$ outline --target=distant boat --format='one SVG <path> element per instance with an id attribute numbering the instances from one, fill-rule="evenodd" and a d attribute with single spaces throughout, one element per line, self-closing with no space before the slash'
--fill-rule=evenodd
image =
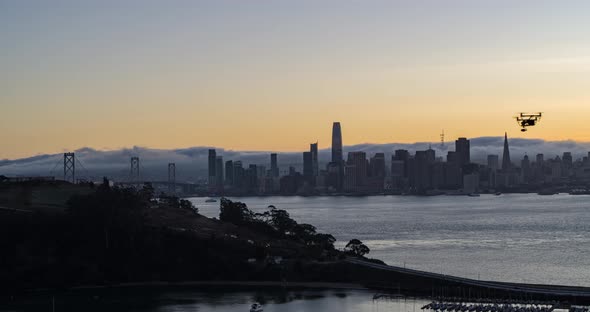
<path id="1" fill-rule="evenodd" d="M 480 194 L 476 193 L 469 193 L 468 196 L 471 197 L 480 197 Z"/>
<path id="2" fill-rule="evenodd" d="M 205 201 L 206 203 L 210 203 L 217 202 L 217 200 L 212 198 L 210 198 Z"/>
<path id="3" fill-rule="evenodd" d="M 503 194 L 500 192 L 496 192 L 494 195 L 498 196 Z"/>
<path id="4" fill-rule="evenodd" d="M 262 305 L 258 303 L 255 303 L 251 305 L 250 312 L 262 312 L 263 310 L 263 309 Z"/>

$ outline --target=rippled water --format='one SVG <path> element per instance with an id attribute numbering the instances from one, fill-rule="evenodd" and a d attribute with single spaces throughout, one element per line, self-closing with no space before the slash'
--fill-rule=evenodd
<path id="1" fill-rule="evenodd" d="M 335 197 L 251 197 L 233 198 L 246 203 L 252 210 L 261 211 L 271 204 L 286 210 L 299 222 L 314 224 L 320 231 L 333 234 L 338 240 L 339 247 L 354 237 L 361 240 L 371 248 L 370 257 L 381 259 L 389 264 L 472 278 L 490 280 L 590 286 L 590 196 L 575 196 L 565 195 L 541 196 L 534 194 L 509 194 L 500 196 L 484 195 L 480 197 L 450 196 L 423 197 L 403 196 Z M 205 203 L 205 198 L 191 198 L 203 214 L 209 217 L 217 217 L 219 213 L 219 203 Z"/>

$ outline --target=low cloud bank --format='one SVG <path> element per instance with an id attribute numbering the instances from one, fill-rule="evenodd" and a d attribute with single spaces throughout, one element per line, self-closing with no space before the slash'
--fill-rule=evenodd
<path id="1" fill-rule="evenodd" d="M 125 180 L 129 177 L 131 156 L 140 156 L 140 176 L 146 180 L 167 180 L 167 163 L 176 163 L 178 181 L 188 181 L 195 182 L 207 176 L 208 147 L 195 147 L 169 150 L 135 147 L 116 150 L 106 151 L 84 148 L 75 151 L 77 160 L 76 166 L 78 178 L 100 179 L 103 175 L 115 180 Z M 590 150 L 590 143 L 570 141 L 547 141 L 539 139 L 525 139 L 518 138 L 509 140 L 510 150 L 512 161 L 518 164 L 526 153 L 533 160 L 538 153 L 544 154 L 546 159 L 561 155 L 565 152 L 571 152 L 575 160 L 587 155 Z M 45 176 L 49 175 L 59 177 L 63 175 L 63 154 L 52 154 L 12 160 L 0 160 L 0 175 L 13 176 Z M 488 154 L 502 155 L 504 137 L 480 137 L 470 139 L 472 161 L 484 164 Z M 370 158 L 374 153 L 384 152 L 387 160 L 395 149 L 406 149 L 413 153 L 418 150 L 426 150 L 430 143 L 389 143 L 387 144 L 362 144 L 344 147 L 344 153 L 352 151 L 365 151 Z M 269 151 L 235 151 L 218 148 L 217 155 L 223 156 L 224 160 L 241 160 L 244 166 L 255 164 L 270 166 Z M 301 152 L 294 153 L 279 153 L 278 158 L 281 171 L 286 171 L 290 165 L 299 169 L 303 166 Z M 444 148 L 439 145 L 432 146 L 438 156 L 446 156 L 447 152 L 454 149 L 454 142 L 448 142 Z M 319 160 L 322 167 L 330 160 L 331 152 L 330 147 L 319 150 Z"/>

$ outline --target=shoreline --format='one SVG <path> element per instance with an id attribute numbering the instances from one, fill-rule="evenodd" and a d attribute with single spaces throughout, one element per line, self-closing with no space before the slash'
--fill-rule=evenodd
<path id="1" fill-rule="evenodd" d="M 216 194 L 205 195 L 199 194 L 190 194 L 180 195 L 180 198 L 188 199 L 189 198 L 220 198 L 224 197 L 229 198 L 235 198 L 268 197 L 382 197 L 386 196 L 405 197 L 446 197 L 444 196 L 453 197 L 470 197 L 470 193 L 453 194 L 451 193 L 427 195 L 428 194 L 392 194 L 386 193 L 388 194 L 315 194 L 311 195 L 299 194 L 261 194 L 239 195 L 226 194 L 222 195 Z M 571 196 L 589 196 L 590 194 L 581 193 L 579 194 L 572 194 L 569 192 L 558 192 L 550 194 L 540 194 L 536 191 L 527 192 L 527 191 L 518 192 L 514 191 L 515 192 L 502 192 L 501 194 L 497 194 L 489 192 L 480 192 L 474 194 L 500 196 L 505 195 L 528 195 L 528 194 L 540 196 L 568 195 Z"/>

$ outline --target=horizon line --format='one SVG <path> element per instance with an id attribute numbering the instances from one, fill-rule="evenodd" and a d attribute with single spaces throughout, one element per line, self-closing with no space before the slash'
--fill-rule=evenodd
<path id="1" fill-rule="evenodd" d="M 40 157 L 53 156 L 69 152 L 83 152 L 83 150 L 91 150 L 97 152 L 114 152 L 118 151 L 140 149 L 165 151 L 184 150 L 199 148 L 206 149 L 219 149 L 228 152 L 253 153 L 296 153 L 304 151 L 306 149 L 292 150 L 265 150 L 233 149 L 224 147 L 204 145 L 198 145 L 182 147 L 163 148 L 137 145 L 128 146 L 112 148 L 108 147 L 102 148 L 97 148 L 86 146 L 73 149 L 64 149 L 58 152 L 41 152 L 32 155 L 13 158 L 0 158 L 0 161 L 12 161 Z M 434 150 L 440 147 L 440 141 L 416 141 L 412 142 L 399 142 L 373 143 L 369 142 L 343 145 L 343 148 L 348 147 L 352 147 L 364 145 L 387 145 L 394 144 L 407 145 L 430 144 Z M 590 144 L 590 141 L 584 141 L 571 139 L 555 140 L 548 140 L 540 138 L 524 138 L 520 137 L 512 138 L 508 137 L 509 140 L 522 140 L 541 141 L 551 143 L 555 143 L 570 142 L 584 144 Z M 498 138 L 503 140 L 505 136 L 482 136 L 467 138 L 468 140 L 488 138 Z M 317 149 L 320 151 L 331 149 L 331 145 L 326 145 L 326 147 Z M 443 143 L 451 143 L 456 140 L 445 141 Z M 316 139 L 316 143 L 320 143 Z"/>

